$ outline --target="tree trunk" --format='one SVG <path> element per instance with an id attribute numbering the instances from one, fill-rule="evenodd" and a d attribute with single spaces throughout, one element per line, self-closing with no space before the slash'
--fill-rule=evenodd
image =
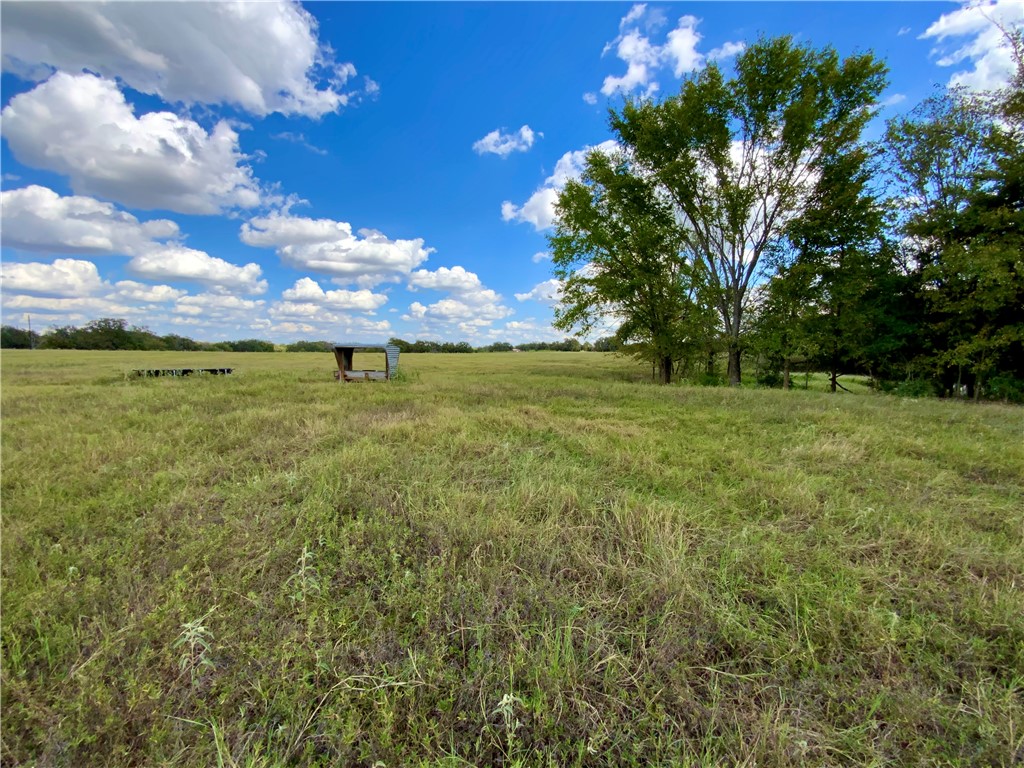
<path id="1" fill-rule="evenodd" d="M 670 384 L 673 370 L 673 361 L 671 356 L 666 356 L 659 361 L 659 371 L 662 384 Z"/>
<path id="2" fill-rule="evenodd" d="M 783 382 L 783 390 L 791 390 L 791 370 L 790 372 L 791 364 L 790 359 L 787 355 L 784 359 Z"/>
<path id="3" fill-rule="evenodd" d="M 740 356 L 740 350 L 738 346 L 730 346 L 728 353 L 728 377 L 730 386 L 739 386 L 741 381 Z"/>
<path id="4" fill-rule="evenodd" d="M 706 375 L 713 376 L 715 373 L 716 357 L 715 352 L 712 348 L 708 354 L 706 365 Z"/>

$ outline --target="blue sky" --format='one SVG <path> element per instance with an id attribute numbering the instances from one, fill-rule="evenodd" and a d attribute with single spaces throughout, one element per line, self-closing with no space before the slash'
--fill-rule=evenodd
<path id="1" fill-rule="evenodd" d="M 546 252 L 556 190 L 578 171 L 585 151 L 610 140 L 606 113 L 629 96 L 663 98 L 712 59 L 728 70 L 737 52 L 760 36 L 786 35 L 845 54 L 870 50 L 888 62 L 891 80 L 872 130 L 950 82 L 981 90 L 1004 84 L 1011 61 L 987 15 L 1016 26 L 1024 22 L 1024 2 L 1003 0 L 970 7 L 956 3 L 369 3 L 5 3 L 2 21 L 3 322 L 37 329 L 107 317 L 199 339 L 424 339 L 516 342 L 563 337 L 549 326 L 556 289 Z"/>

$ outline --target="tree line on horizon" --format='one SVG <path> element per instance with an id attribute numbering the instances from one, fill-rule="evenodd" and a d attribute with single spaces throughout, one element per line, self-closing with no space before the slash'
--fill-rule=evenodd
<path id="1" fill-rule="evenodd" d="M 189 351 L 252 352 L 333 352 L 333 342 L 303 340 L 284 345 L 258 339 L 246 339 L 234 341 L 202 342 L 178 334 L 159 335 L 142 326 L 130 325 L 127 320 L 119 318 L 99 318 L 80 327 L 70 325 L 53 328 L 42 334 L 9 325 L 0 326 L 0 349 L 62 349 L 114 351 Z M 398 346 L 401 352 L 432 353 L 505 352 L 516 351 L 617 351 L 618 345 L 614 338 L 609 337 L 583 343 L 573 338 L 552 342 L 531 342 L 514 345 L 509 342 L 495 342 L 486 346 L 474 347 L 468 342 L 445 342 L 422 340 L 411 342 L 398 338 L 391 338 L 388 343 Z"/>
<path id="2" fill-rule="evenodd" d="M 862 137 L 887 83 L 885 64 L 868 52 L 841 59 L 833 49 L 797 45 L 788 37 L 760 40 L 738 56 L 731 79 L 714 62 L 685 80 L 678 94 L 658 102 L 638 99 L 608 113 L 619 150 L 590 152 L 581 179 L 568 182 L 558 196 L 556 229 L 549 238 L 555 274 L 565 285 L 554 326 L 581 335 L 614 319 L 618 324 L 616 339 L 625 351 L 652 363 L 661 381 L 712 374 L 724 368 L 730 384 L 737 385 L 749 365 L 759 383 L 787 387 L 794 369 L 826 371 L 835 392 L 842 374 L 868 374 L 877 384 L 893 383 L 925 393 L 1023 400 L 1024 390 L 1024 48 L 1020 30 L 1002 30 L 1018 70 L 1008 88 L 991 94 L 942 89 L 906 115 L 889 120 L 879 141 Z"/>

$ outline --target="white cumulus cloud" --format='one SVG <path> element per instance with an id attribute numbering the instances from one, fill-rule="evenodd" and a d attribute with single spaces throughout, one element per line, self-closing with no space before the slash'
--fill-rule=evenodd
<path id="1" fill-rule="evenodd" d="M 455 266 L 451 268 L 441 267 L 434 271 L 424 270 L 417 270 L 409 275 L 409 286 L 410 290 L 423 289 L 453 291 L 463 293 L 481 291 L 483 287 L 478 275 L 465 269 L 461 266 Z"/>
<path id="2" fill-rule="evenodd" d="M 135 256 L 129 263 L 128 267 L 131 272 L 142 277 L 192 281 L 229 291 L 256 294 L 266 292 L 268 281 L 261 279 L 262 268 L 255 263 L 238 266 L 202 251 L 179 245 L 167 245 Z"/>
<path id="3" fill-rule="evenodd" d="M 703 36 L 695 30 L 700 20 L 693 16 L 687 15 L 680 18 L 678 26 L 669 33 L 664 49 L 664 53 L 672 65 L 674 75 L 678 78 L 688 72 L 695 71 L 703 66 L 704 57 L 695 49 Z M 726 43 L 732 46 L 736 43 Z"/>
<path id="4" fill-rule="evenodd" d="M 179 299 L 173 310 L 181 314 L 200 315 L 209 320 L 236 320 L 250 316 L 254 312 L 261 310 L 267 303 L 263 300 L 244 299 L 238 296 L 213 293 L 205 293 L 184 296 Z"/>
<path id="5" fill-rule="evenodd" d="M 186 295 L 186 291 L 165 285 L 158 285 L 146 284 L 128 280 L 123 280 L 116 283 L 114 287 L 116 296 L 124 299 L 146 303 L 161 303 L 174 301 Z"/>
<path id="6" fill-rule="evenodd" d="M 586 156 L 593 149 L 610 155 L 619 148 L 615 141 L 609 140 L 592 147 L 588 146 L 581 150 L 567 152 L 557 161 L 554 171 L 534 193 L 519 207 L 509 201 L 503 202 L 501 210 L 503 220 L 530 223 L 538 232 L 551 227 L 556 219 L 556 206 L 558 195 L 568 180 L 577 178 L 582 174 Z"/>
<path id="7" fill-rule="evenodd" d="M 329 48 L 318 41 L 316 20 L 295 1 L 251 2 L 222 0 L 218 2 L 158 3 L 100 3 L 68 2 L 20 3 L 4 7 L 2 33 L 3 69 L 40 80 L 56 69 L 74 73 L 85 69 L 122 82 L 140 92 L 157 95 L 170 102 L 235 105 L 252 114 L 260 116 L 275 112 L 316 117 L 338 110 L 360 92 L 347 87 L 357 73 L 352 63 L 336 63 Z M 377 91 L 377 84 L 367 80 L 361 91 L 371 95 Z"/>
<path id="8" fill-rule="evenodd" d="M 47 187 L 32 185 L 22 188 L 0 192 L 0 208 L 3 226 L 2 237 L 4 246 L 23 250 L 102 255 L 118 253 L 131 255 L 152 247 L 153 241 L 179 237 L 179 228 L 175 222 L 164 219 L 141 222 L 133 215 L 116 209 L 114 205 L 84 196 L 62 196 Z"/>
<path id="9" fill-rule="evenodd" d="M 938 56 L 937 64 L 944 67 L 970 65 L 969 69 L 962 69 L 954 73 L 949 82 L 949 86 L 964 86 L 972 90 L 986 90 L 1000 88 L 1006 85 L 1015 70 L 1013 54 L 996 22 L 1010 30 L 1024 29 L 1024 7 L 1019 0 L 992 0 L 987 2 L 967 2 L 957 10 L 943 15 L 929 26 L 918 38 L 935 40 L 936 46 L 931 53 Z"/>
<path id="10" fill-rule="evenodd" d="M 550 279 L 536 285 L 528 292 L 515 294 L 515 298 L 520 302 L 531 300 L 551 305 L 557 304 L 561 299 L 562 285 L 561 281 L 554 279 Z"/>
<path id="11" fill-rule="evenodd" d="M 34 262 L 28 263 L 15 263 L 5 262 L 0 269 L 0 278 L 5 293 L 25 292 L 52 296 L 85 297 L 96 293 L 104 287 L 97 268 L 93 262 L 77 259 L 57 259 L 51 264 Z"/>
<path id="12" fill-rule="evenodd" d="M 298 280 L 291 289 L 285 290 L 282 295 L 283 300 L 294 302 L 311 302 L 327 308 L 343 310 L 354 310 L 368 312 L 376 310 L 385 304 L 389 298 L 384 294 L 373 293 L 369 290 L 363 289 L 355 291 L 343 290 L 334 290 L 324 291 L 318 283 L 310 278 L 306 277 Z"/>
<path id="13" fill-rule="evenodd" d="M 238 135 L 225 120 L 217 123 L 209 133 L 195 122 L 168 112 L 147 113 L 138 118 L 114 82 L 89 74 L 71 75 L 60 72 L 34 89 L 14 97 L 2 113 L 2 132 L 17 160 L 34 167 L 66 175 L 75 193 L 109 199 L 133 208 L 170 210 L 190 214 L 215 214 L 231 208 L 252 208 L 261 202 L 259 187 L 239 148 Z"/>
<path id="14" fill-rule="evenodd" d="M 497 129 L 490 132 L 473 144 L 473 148 L 476 153 L 482 155 L 488 153 L 495 154 L 504 159 L 514 151 L 526 152 L 534 143 L 536 137 L 544 134 L 536 133 L 527 125 L 523 125 L 517 132 L 507 133 L 502 129 Z"/>
<path id="15" fill-rule="evenodd" d="M 652 35 L 666 23 L 662 12 L 656 9 L 649 9 L 646 4 L 635 4 L 619 23 L 619 36 L 605 46 L 603 54 L 614 51 L 617 58 L 626 64 L 626 72 L 620 75 L 608 75 L 603 82 L 600 93 L 610 97 L 616 94 L 628 95 L 638 91 L 643 98 L 648 98 L 659 90 L 660 86 L 656 78 L 663 68 L 670 67 L 676 79 L 703 67 L 706 59 L 716 60 L 728 58 L 742 52 L 746 46 L 741 42 L 727 42 L 709 52 L 706 57 L 697 50 L 703 36 L 696 30 L 701 20 L 691 15 L 682 15 L 660 44 L 652 40 Z M 596 101 L 596 95 L 584 94 L 584 100 L 591 104 Z M 592 102 L 587 96 L 593 96 Z"/>
<path id="16" fill-rule="evenodd" d="M 879 105 L 883 107 L 889 107 L 894 106 L 906 100 L 906 95 L 901 93 L 895 93 L 879 102 Z"/>
<path id="17" fill-rule="evenodd" d="M 296 268 L 333 276 L 347 282 L 370 288 L 382 282 L 407 275 L 429 257 L 433 249 L 425 247 L 422 238 L 390 240 L 382 232 L 363 228 L 354 235 L 350 223 L 326 219 L 312 219 L 276 212 L 267 216 L 254 218 L 242 225 L 240 236 L 243 242 L 254 247 L 273 248 L 284 263 Z"/>
<path id="18" fill-rule="evenodd" d="M 228 291 L 262 293 L 268 285 L 261 277 L 261 267 L 254 263 L 238 266 L 199 250 L 184 246 L 180 241 L 179 227 L 173 221 L 162 219 L 141 222 L 131 214 L 117 209 L 114 205 L 85 196 L 62 196 L 47 188 L 35 185 L 0 193 L 4 246 L 37 252 L 90 255 L 122 255 L 132 257 L 127 267 L 133 274 L 143 277 L 196 282 Z"/>
<path id="19" fill-rule="evenodd" d="M 451 323 L 457 321 L 467 321 L 479 325 L 489 325 L 492 321 L 504 318 L 512 314 L 512 310 L 495 302 L 482 305 L 453 298 L 447 298 L 428 305 L 424 305 L 418 302 L 411 303 L 408 315 L 402 317 L 407 320 L 424 319 L 440 321 L 444 323 Z"/>
<path id="20" fill-rule="evenodd" d="M 0 281 L 2 285 L 2 303 L 4 313 L 29 311 L 35 315 L 40 315 L 41 325 L 88 321 L 101 317 L 149 316 L 166 308 L 169 304 L 186 295 L 186 291 L 165 285 L 155 285 L 126 280 L 112 284 L 102 278 L 94 262 L 80 259 L 57 259 L 51 263 L 33 262 L 26 263 L 6 262 L 0 268 Z"/>
<path id="21" fill-rule="evenodd" d="M 273 303 L 267 311 L 268 318 L 273 324 L 270 329 L 276 332 L 292 334 L 300 331 L 308 336 L 312 335 L 336 341 L 386 339 L 393 332 L 390 323 L 386 320 L 374 320 L 364 315 L 353 314 L 334 310 L 319 303 L 308 301 L 289 301 L 285 300 Z"/>
<path id="22" fill-rule="evenodd" d="M 449 295 L 429 305 L 414 301 L 402 319 L 421 323 L 421 329 L 428 333 L 447 332 L 456 329 L 464 335 L 475 335 L 479 329 L 512 314 L 512 310 L 502 304 L 502 297 L 495 291 L 484 286 L 478 276 L 460 266 L 450 268 L 442 267 L 434 271 L 418 270 L 410 275 L 409 288 L 414 291 L 420 289 L 446 291 Z"/>
<path id="23" fill-rule="evenodd" d="M 725 42 L 722 46 L 712 49 L 707 55 L 708 60 L 716 61 L 731 58 L 743 52 L 746 48 L 745 42 Z"/>

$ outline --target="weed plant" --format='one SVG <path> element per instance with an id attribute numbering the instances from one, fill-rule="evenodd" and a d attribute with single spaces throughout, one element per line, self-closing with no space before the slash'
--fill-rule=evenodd
<path id="1" fill-rule="evenodd" d="M 827 395 L 819 377 L 805 390 L 653 385 L 646 369 L 596 352 L 401 356 L 401 382 L 337 385 L 330 354 L 102 353 L 5 351 L 2 363 L 2 764 L 72 766 L 697 766 L 1010 766 L 1024 759 L 1024 415 L 1020 408 L 869 393 Z M 130 367 L 234 366 L 232 376 L 131 380 Z"/>

